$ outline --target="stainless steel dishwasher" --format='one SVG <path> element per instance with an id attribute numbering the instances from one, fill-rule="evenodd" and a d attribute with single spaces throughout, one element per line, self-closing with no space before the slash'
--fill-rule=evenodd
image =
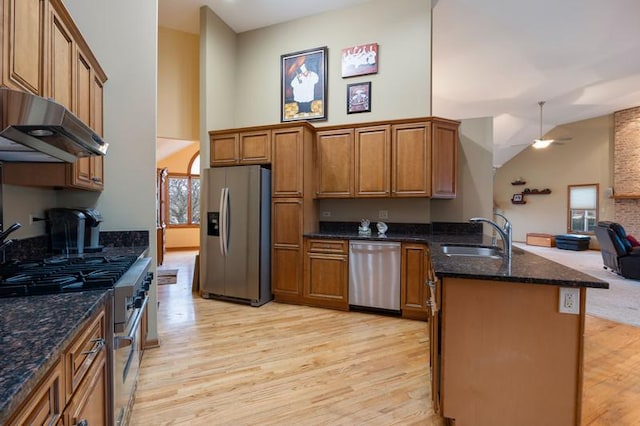
<path id="1" fill-rule="evenodd" d="M 400 312 L 400 282 L 401 244 L 396 242 L 377 242 L 354 240 L 349 244 L 349 304 L 358 307 L 374 308 Z"/>

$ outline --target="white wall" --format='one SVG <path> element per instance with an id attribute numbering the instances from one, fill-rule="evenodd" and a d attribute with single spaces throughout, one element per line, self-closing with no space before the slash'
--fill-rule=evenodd
<path id="1" fill-rule="evenodd" d="M 570 135 L 572 140 L 561 145 L 553 144 L 548 148 L 539 150 L 529 147 L 499 168 L 496 174 L 494 204 L 512 221 L 514 241 L 526 241 L 526 233 L 536 233 L 563 234 L 567 232 L 567 185 L 599 183 L 599 220 L 614 220 L 614 202 L 605 195 L 606 188 L 613 186 L 613 115 L 608 115 L 559 126 L 552 131 L 558 134 Z M 552 192 L 548 195 L 539 195 L 525 196 L 526 204 L 512 204 L 511 199 L 514 193 L 518 193 L 526 189 L 542 189 L 549 188 Z M 525 180 L 527 185 L 515 186 L 510 183 L 519 178 Z"/>
<path id="2" fill-rule="evenodd" d="M 235 118 L 235 127 L 280 123 L 280 55 L 323 46 L 328 46 L 328 121 L 317 125 L 361 122 L 425 116 L 430 116 L 430 0 L 375 0 L 355 7 L 325 13 L 253 31 L 243 33 L 238 36 Z M 341 78 L 341 49 L 371 42 L 379 43 L 379 69 L 377 74 L 345 78 Z M 372 109 L 370 113 L 346 115 L 346 85 L 364 81 L 372 81 Z"/>
<path id="3" fill-rule="evenodd" d="M 200 26 L 201 30 L 200 43 L 200 136 L 201 168 L 209 167 L 209 162 L 205 160 L 210 157 L 208 130 L 231 128 L 235 126 L 234 112 L 236 96 L 234 92 L 236 76 L 236 34 L 218 17 L 208 7 L 204 6 L 200 8 Z"/>
<path id="4" fill-rule="evenodd" d="M 199 115 L 199 36 L 192 34 L 161 27 L 158 30 L 158 137 L 162 138 L 194 141 L 199 139 L 198 121 Z"/>
<path id="5" fill-rule="evenodd" d="M 104 138 L 111 144 L 105 160 L 105 189 L 96 202 L 96 207 L 105 218 L 101 230 L 148 230 L 150 238 L 150 254 L 155 260 L 156 248 L 155 198 L 156 182 L 156 103 L 157 69 L 157 0 L 112 0 L 108 1 L 64 0 L 66 6 L 108 76 L 104 89 Z M 157 339 L 157 325 L 155 320 L 157 313 L 157 294 L 153 287 L 150 293 L 149 313 L 151 320 L 149 326 L 149 339 Z M 62 202 L 80 203 L 92 196 L 81 192 L 69 192 L 61 195 Z"/>

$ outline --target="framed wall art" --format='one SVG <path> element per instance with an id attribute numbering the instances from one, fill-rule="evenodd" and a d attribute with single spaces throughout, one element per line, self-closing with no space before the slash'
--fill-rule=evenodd
<path id="1" fill-rule="evenodd" d="M 371 44 L 359 45 L 342 49 L 342 78 L 363 75 L 378 73 L 378 43 L 369 43 Z"/>
<path id="2" fill-rule="evenodd" d="M 285 122 L 301 120 L 327 120 L 327 46 L 281 55 L 281 121 Z"/>
<path id="3" fill-rule="evenodd" d="M 371 112 L 371 82 L 363 82 L 361 83 L 347 84 L 347 114 L 366 112 Z"/>

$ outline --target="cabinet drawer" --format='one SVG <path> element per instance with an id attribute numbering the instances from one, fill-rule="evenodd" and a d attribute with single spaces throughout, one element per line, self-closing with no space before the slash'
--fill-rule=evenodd
<path id="1" fill-rule="evenodd" d="M 344 254 L 348 254 L 348 241 L 344 240 L 325 240 L 322 239 L 318 240 L 307 240 L 307 251 L 312 252 L 333 253 Z"/>
<path id="2" fill-rule="evenodd" d="M 106 336 L 105 319 L 105 314 L 103 309 L 79 335 L 67 349 L 64 353 L 65 377 L 65 386 L 67 398 L 70 398 L 79 385 L 94 361 L 102 351 L 105 351 Z"/>

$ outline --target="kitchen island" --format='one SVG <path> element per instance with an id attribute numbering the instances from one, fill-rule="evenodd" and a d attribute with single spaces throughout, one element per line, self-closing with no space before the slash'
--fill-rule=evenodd
<path id="1" fill-rule="evenodd" d="M 316 239 L 394 241 L 427 245 L 430 267 L 428 280 L 432 286 L 423 293 L 429 300 L 429 316 L 432 384 L 432 398 L 435 411 L 459 425 L 497 425 L 580 424 L 582 389 L 583 339 L 587 288 L 608 289 L 608 283 L 516 247 L 510 260 L 501 255 L 492 257 L 446 255 L 442 246 L 491 246 L 491 238 L 477 233 L 438 234 L 426 232 L 407 232 L 365 235 L 342 229 L 321 230 L 321 232 L 304 235 Z M 571 296 L 562 308 L 573 313 L 559 312 L 567 290 Z"/>
<path id="2" fill-rule="evenodd" d="M 456 425 L 528 425 L 549 424 L 580 425 L 582 392 L 584 328 L 587 288 L 608 289 L 608 283 L 515 247 L 511 259 L 467 256 L 447 256 L 442 249 L 446 238 L 430 244 L 432 262 L 435 274 L 432 284 L 430 336 L 431 348 L 432 395 L 434 409 L 446 418 L 454 420 Z"/>

